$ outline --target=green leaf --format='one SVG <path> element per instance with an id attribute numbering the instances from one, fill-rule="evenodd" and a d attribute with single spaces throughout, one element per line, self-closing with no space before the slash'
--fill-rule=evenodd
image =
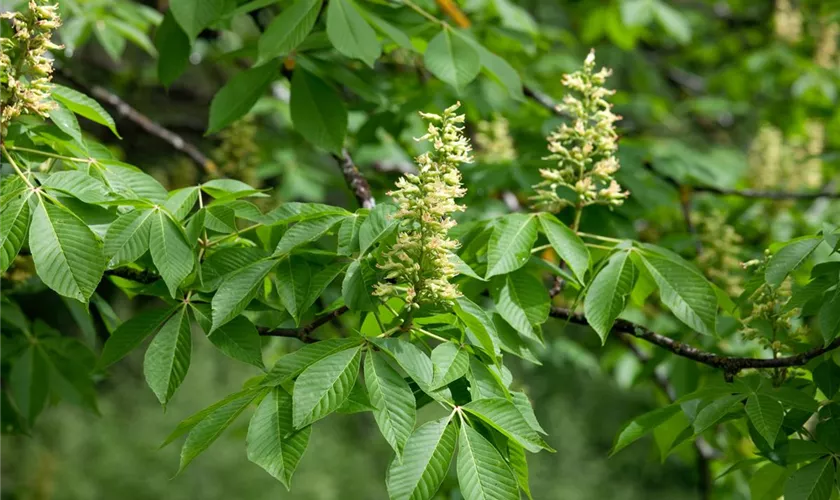
<path id="1" fill-rule="evenodd" d="M 35 209 L 29 233 L 29 245 L 38 275 L 45 284 L 60 294 L 86 303 L 95 290 L 101 279 L 105 266 L 102 243 L 83 221 L 71 212 L 43 200 Z"/>
<path id="2" fill-rule="evenodd" d="M 31 193 L 27 192 L 3 203 L 0 215 L 0 273 L 5 272 L 18 254 L 26 237 L 30 222 L 30 207 L 28 201 Z"/>
<path id="3" fill-rule="evenodd" d="M 190 40 L 195 40 L 199 33 L 212 24 L 221 18 L 235 7 L 235 3 L 231 0 L 170 0 L 170 9 L 174 18 L 183 29 L 188 36 Z"/>
<path id="4" fill-rule="evenodd" d="M 185 219 L 187 215 L 191 212 L 198 200 L 199 194 L 199 188 L 196 186 L 191 186 L 176 190 L 170 192 L 163 206 L 173 215 L 176 220 L 181 221 Z"/>
<path id="5" fill-rule="evenodd" d="M 42 187 L 51 192 L 58 192 L 58 194 L 68 194 L 78 199 L 83 202 L 93 204 L 109 201 L 110 197 L 107 189 L 105 185 L 97 179 L 81 171 L 64 171 L 51 174 L 41 183 Z"/>
<path id="6" fill-rule="evenodd" d="M 346 134 L 348 119 L 346 107 L 335 89 L 316 76 L 298 67 L 293 74 L 291 84 L 290 108 L 291 118 L 295 128 L 305 139 L 314 145 L 336 154 L 341 152 Z M 330 2 L 330 9 L 340 2 Z"/>
<path id="7" fill-rule="evenodd" d="M 840 290 L 834 292 L 833 297 L 825 302 L 821 307 L 818 314 L 818 318 L 821 332 L 826 345 L 830 344 L 840 333 Z"/>
<path id="8" fill-rule="evenodd" d="M 424 390 L 429 388 L 432 383 L 434 370 L 432 361 L 425 353 L 412 343 L 396 338 L 377 338 L 371 339 L 378 347 L 391 356 L 404 371 Z"/>
<path id="9" fill-rule="evenodd" d="M 713 287 L 698 270 L 686 262 L 649 253 L 641 253 L 640 257 L 659 288 L 661 300 L 672 312 L 681 321 L 698 332 L 714 336 L 718 301 Z"/>
<path id="10" fill-rule="evenodd" d="M 784 487 L 790 475 L 790 471 L 786 468 L 771 462 L 766 464 L 754 472 L 750 482 L 750 496 L 751 500 L 777 500 L 782 496 Z"/>
<path id="11" fill-rule="evenodd" d="M 737 407 L 746 396 L 739 394 L 734 395 L 724 396 L 711 402 L 699 411 L 693 423 L 695 434 L 700 434 L 715 425 L 731 411 Z"/>
<path id="12" fill-rule="evenodd" d="M 784 492 L 784 496 L 785 500 L 829 500 L 832 495 L 833 486 L 835 481 L 835 466 L 833 458 L 824 458 L 813 462 L 805 466 L 794 472 L 787 482 Z"/>
<path id="13" fill-rule="evenodd" d="M 349 396 L 344 402 L 336 411 L 337 413 L 344 414 L 352 414 L 368 412 L 372 412 L 376 409 L 371 404 L 369 395 L 364 382 L 361 378 L 358 378 Z"/>
<path id="14" fill-rule="evenodd" d="M 381 433 L 396 452 L 397 457 L 401 457 L 404 448 L 414 427 L 416 418 L 415 399 L 412 391 L 408 384 L 397 371 L 392 368 L 379 352 L 369 351 L 366 356 L 365 363 L 365 381 L 371 404 L 375 409 L 373 414 Z"/>
<path id="15" fill-rule="evenodd" d="M 283 384 L 291 380 L 313 364 L 325 358 L 342 351 L 359 346 L 362 341 L 360 337 L 354 338 L 339 338 L 329 339 L 306 345 L 299 349 L 280 358 L 265 377 L 262 385 L 273 386 Z"/>
<path id="16" fill-rule="evenodd" d="M 568 264 L 578 281 L 583 283 L 590 264 L 590 255 L 588 250 L 581 239 L 574 232 L 561 222 L 553 215 L 549 213 L 540 213 L 538 216 L 542 229 L 553 248 L 560 258 Z"/>
<path id="17" fill-rule="evenodd" d="M 651 432 L 681 411 L 678 405 L 674 404 L 659 408 L 638 417 L 625 424 L 617 435 L 611 451 L 609 455 L 614 455 L 637 440 Z"/>
<path id="18" fill-rule="evenodd" d="M 502 380 L 495 365 L 489 365 L 480 360 L 475 356 L 470 356 L 470 369 L 467 375 L 470 385 L 470 391 L 472 399 L 491 398 L 508 398 L 512 395 Z"/>
<path id="19" fill-rule="evenodd" d="M 261 260 L 229 276 L 222 282 L 212 300 L 212 313 L 213 323 L 211 331 L 215 330 L 239 315 L 247 306 L 263 285 L 263 280 L 277 263 L 272 260 Z"/>
<path id="20" fill-rule="evenodd" d="M 244 397 L 249 396 L 253 399 L 265 389 L 260 387 L 252 386 L 232 394 L 231 394 L 181 421 L 160 446 L 161 449 L 181 436 L 187 433 L 218 409 L 234 401 Z"/>
<path id="21" fill-rule="evenodd" d="M 52 97 L 63 104 L 70 110 L 79 115 L 107 127 L 119 138 L 114 120 L 104 109 L 101 105 L 91 98 L 73 89 L 56 84 L 53 84 Z"/>
<path id="22" fill-rule="evenodd" d="M 485 310 L 464 296 L 462 296 L 457 299 L 453 309 L 457 316 L 464 324 L 468 328 L 467 332 L 489 355 L 494 356 L 500 353 L 500 344 L 491 315 L 490 317 Z"/>
<path id="23" fill-rule="evenodd" d="M 206 134 L 211 134 L 219 131 L 243 116 L 249 111 L 264 93 L 277 74 L 277 68 L 272 64 L 267 64 L 236 73 L 218 92 L 211 102 L 208 128 Z"/>
<path id="24" fill-rule="evenodd" d="M 487 267 L 486 278 L 509 273 L 518 269 L 525 265 L 531 255 L 531 249 L 537 237 L 537 221 L 534 216 L 526 214 L 516 213 L 505 216 L 494 229 L 489 240 L 487 254 Z"/>
<path id="25" fill-rule="evenodd" d="M 780 286 L 789 273 L 799 267 L 823 240 L 815 236 L 808 236 L 793 240 L 789 242 L 775 253 L 771 258 L 767 265 L 765 273 L 765 279 L 767 283 L 774 286 Z"/>
<path id="26" fill-rule="evenodd" d="M 510 97 L 515 100 L 522 101 L 525 99 L 522 82 L 518 72 L 503 58 L 490 51 L 477 42 L 473 42 L 473 46 L 479 52 L 480 61 L 484 71 L 497 81 L 507 90 Z"/>
<path id="27" fill-rule="evenodd" d="M 207 449 L 236 419 L 262 391 L 246 391 L 240 396 L 230 400 L 226 398 L 225 403 L 219 406 L 214 405 L 212 411 L 201 416 L 201 420 L 192 427 L 181 451 L 180 465 L 178 473 L 182 472 L 192 460 Z"/>
<path id="28" fill-rule="evenodd" d="M 840 389 L 840 367 L 830 357 L 813 369 L 812 374 L 814 382 L 827 399 L 833 399 Z"/>
<path id="29" fill-rule="evenodd" d="M 359 240 L 360 234 L 359 234 L 361 226 L 366 219 L 366 216 L 362 216 L 358 214 L 354 214 L 349 216 L 342 222 L 338 232 L 338 247 L 337 251 L 339 255 L 345 256 L 349 256 L 360 250 Z"/>
<path id="30" fill-rule="evenodd" d="M 547 434 L 538 421 L 535 414 L 530 400 L 524 392 L 512 391 L 511 394 L 513 403 L 523 416 L 530 427 L 536 431 L 543 434 Z"/>
<path id="31" fill-rule="evenodd" d="M 307 299 L 309 294 L 309 285 L 311 278 L 311 273 L 310 268 L 306 261 L 291 256 L 280 261 L 276 269 L 276 283 L 281 302 L 286 310 L 292 317 L 295 321 L 295 325 L 300 325 L 301 314 L 304 312 L 303 306 Z"/>
<path id="32" fill-rule="evenodd" d="M 113 268 L 136 261 L 149 249 L 151 221 L 154 210 L 133 210 L 122 215 L 110 225 L 105 237 L 104 256 L 108 261 L 108 267 Z"/>
<path id="33" fill-rule="evenodd" d="M 122 323 L 105 342 L 98 364 L 101 369 L 109 366 L 122 358 L 139 345 L 146 338 L 159 330 L 180 305 L 165 309 L 155 309 L 142 312 L 133 316 L 128 320 Z"/>
<path id="34" fill-rule="evenodd" d="M 57 101 L 56 104 L 49 112 L 49 117 L 57 127 L 74 139 L 78 144 L 83 144 L 82 133 L 78 122 L 74 114 L 64 105 Z"/>
<path id="35" fill-rule="evenodd" d="M 523 336 L 542 344 L 536 325 L 540 325 L 548 319 L 550 307 L 550 300 L 546 289 L 539 280 L 530 273 L 521 270 L 506 275 L 493 278 L 491 292 L 498 313 Z"/>
<path id="36" fill-rule="evenodd" d="M 157 70 L 158 78 L 165 87 L 169 87 L 184 71 L 188 67 L 191 48 L 190 39 L 175 20 L 171 10 L 168 10 L 164 15 L 162 22 L 156 29 L 154 41 L 158 54 Z"/>
<path id="37" fill-rule="evenodd" d="M 515 474 L 519 486 L 526 494 L 528 498 L 532 500 L 532 496 L 529 484 L 529 474 L 527 462 L 527 458 L 525 454 L 525 449 L 521 446 L 514 442 L 508 442 L 508 451 L 509 463 Z"/>
<path id="38" fill-rule="evenodd" d="M 292 422 L 292 397 L 284 390 L 278 387 L 269 392 L 259 405 L 250 422 L 246 439 L 248 459 L 262 468 L 289 488 L 293 474 L 302 455 L 306 448 L 312 428 L 308 427 L 295 432 Z"/>
<path id="39" fill-rule="evenodd" d="M 459 92 L 477 77 L 481 69 L 481 62 L 479 54 L 471 44 L 452 32 L 450 28 L 445 28 L 430 41 L 424 54 L 424 62 L 427 69 L 439 79 L 455 88 Z"/>
<path id="40" fill-rule="evenodd" d="M 292 5 L 286 8 L 270 23 L 261 36 L 258 43 L 258 51 L 259 55 L 257 65 L 262 64 L 276 57 L 288 54 L 298 46 L 306 37 L 314 26 L 321 8 L 322 0 L 296 0 Z"/>
<path id="41" fill-rule="evenodd" d="M 375 32 L 358 11 L 352 0 L 331 0 L 328 5 L 326 27 L 328 39 L 339 52 L 347 57 L 360 60 L 372 68 L 376 60 L 381 54 L 382 49 Z"/>
<path id="42" fill-rule="evenodd" d="M 691 28 L 688 22 L 680 12 L 663 1 L 656 1 L 654 4 L 654 14 L 658 22 L 665 30 L 681 44 L 686 44 L 691 41 Z"/>
<path id="43" fill-rule="evenodd" d="M 222 178 L 224 179 L 212 179 L 200 185 L 201 189 L 211 196 L 217 199 L 223 198 L 227 201 L 234 199 L 252 196 L 263 197 L 267 196 L 248 184 L 234 179 Z"/>
<path id="44" fill-rule="evenodd" d="M 150 219 L 150 230 L 149 247 L 152 260 L 166 284 L 172 297 L 175 298 L 180 285 L 192 272 L 195 262 L 193 251 L 186 239 L 183 228 L 177 224 L 161 209 L 156 209 Z"/>
<path id="45" fill-rule="evenodd" d="M 515 475 L 501 455 L 486 438 L 467 425 L 462 425 L 459 440 L 459 450 L 457 462 L 457 473 L 461 492 L 466 500 L 515 500 L 519 498 L 518 484 Z"/>
<path id="46" fill-rule="evenodd" d="M 431 357 L 433 368 L 433 379 L 431 389 L 437 389 L 445 386 L 464 376 L 469 368 L 469 356 L 465 350 L 453 342 L 446 342 L 439 345 L 432 350 Z"/>
<path id="47" fill-rule="evenodd" d="M 589 324 L 598 334 L 604 344 L 616 319 L 624 309 L 633 284 L 634 270 L 628 251 L 619 251 L 609 257 L 606 264 L 593 278 L 584 300 L 584 306 L 585 316 Z"/>
<path id="48" fill-rule="evenodd" d="M 144 362 L 144 372 L 147 383 L 158 398 L 161 404 L 165 406 L 182 382 L 186 375 L 190 364 L 191 346 L 191 336 L 189 316 L 185 306 L 179 309 L 161 328 L 147 349 Z"/>
<path id="49" fill-rule="evenodd" d="M 191 303 L 192 309 L 197 321 L 208 336 L 209 340 L 221 351 L 226 355 L 232 358 L 257 367 L 264 370 L 262 358 L 262 345 L 260 337 L 255 327 L 248 319 L 241 315 L 236 317 L 224 325 L 212 331 L 211 307 L 206 304 Z"/>
<path id="50" fill-rule="evenodd" d="M 358 9 L 368 22 L 377 30 L 389 38 L 395 43 L 402 48 L 415 53 L 416 50 L 412 44 L 410 38 L 403 31 L 389 23 L 383 19 L 364 9 L 358 6 L 357 7 Z"/>
<path id="51" fill-rule="evenodd" d="M 386 482 L 390 500 L 425 500 L 433 497 L 446 477 L 454 452 L 457 433 L 456 425 L 448 417 L 425 423 L 413 432 L 406 443 L 402 459 L 396 456 L 389 466 Z"/>
<path id="52" fill-rule="evenodd" d="M 295 428 L 299 429 L 316 421 L 328 415 L 337 409 L 349 395 L 358 376 L 360 365 L 361 347 L 356 347 L 339 352 L 318 361 L 307 368 L 297 379 L 293 396 L 293 418 Z"/>
<path id="53" fill-rule="evenodd" d="M 335 226 L 347 216 L 340 214 L 332 214 L 306 220 L 297 223 L 284 233 L 277 246 L 274 253 L 275 256 L 286 255 L 296 248 L 302 245 L 316 240 L 322 237 L 330 231 Z"/>
<path id="54" fill-rule="evenodd" d="M 397 228 L 397 220 L 393 218 L 393 214 L 397 211 L 397 206 L 386 203 L 382 203 L 376 205 L 370 212 L 369 216 L 363 221 L 359 230 L 359 237 L 360 253 L 365 254 L 375 244 L 382 239 L 388 236 L 391 232 Z"/>
<path id="55" fill-rule="evenodd" d="M 20 413 L 31 423 L 41 412 L 46 406 L 49 394 L 50 383 L 49 376 L 49 363 L 42 350 L 36 345 L 30 345 L 13 363 L 9 375 L 9 387 L 11 395 Z"/>
<path id="56" fill-rule="evenodd" d="M 342 284 L 342 293 L 345 303 L 351 310 L 358 311 L 374 311 L 379 304 L 372 295 L 374 285 L 376 281 L 376 271 L 367 259 L 362 259 L 351 262 Z"/>
<path id="57" fill-rule="evenodd" d="M 530 451 L 535 453 L 543 449 L 554 451 L 539 435 L 530 425 L 514 403 L 505 398 L 481 398 L 473 401 L 462 407 L 465 411 L 476 416 L 512 440 L 518 443 Z"/>
<path id="58" fill-rule="evenodd" d="M 780 403 L 767 395 L 758 393 L 750 395 L 747 400 L 746 407 L 746 413 L 758 432 L 767 442 L 770 447 L 773 448 L 784 417 L 784 409 Z"/>

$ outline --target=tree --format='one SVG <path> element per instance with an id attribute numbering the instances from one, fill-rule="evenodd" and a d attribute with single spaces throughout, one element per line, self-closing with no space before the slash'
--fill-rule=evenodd
<path id="1" fill-rule="evenodd" d="M 225 355 L 263 370 L 261 375 L 179 424 L 164 444 L 183 437 L 182 470 L 244 413 L 250 418 L 245 446 L 248 458 L 289 488 L 316 422 L 335 413 L 369 412 L 395 453 L 385 478 L 390 498 L 432 498 L 452 466 L 466 499 L 529 497 L 527 453 L 552 452 L 529 400 L 504 364 L 513 356 L 536 362 L 548 336 L 562 335 L 569 322 L 591 328 L 605 349 L 622 351 L 640 364 L 639 383 L 650 382 L 661 392 L 661 406 L 629 422 L 615 439 L 613 454 L 652 433 L 662 456 L 693 446 L 704 497 L 734 498 L 740 476 L 754 498 L 829 499 L 838 494 L 838 391 L 840 387 L 840 279 L 835 147 L 838 27 L 830 7 L 729 5 L 728 11 L 698 5 L 690 15 L 660 0 L 557 7 L 582 20 L 571 25 L 584 46 L 608 40 L 605 59 L 632 91 L 615 92 L 594 51 L 577 50 L 575 62 L 553 60 L 540 45 L 565 40 L 539 4 L 521 6 L 504 0 L 462 8 L 450 1 L 368 5 L 349 0 L 276 2 L 171 1 L 165 13 L 125 0 L 86 11 L 68 1 L 60 36 L 64 50 L 50 37 L 62 24 L 58 9 L 33 0 L 3 15 L 2 152 L 3 430 L 25 433 L 49 404 L 60 399 L 96 410 L 96 383 L 113 365 L 146 342 L 143 375 L 164 407 L 189 373 L 193 324 Z M 142 113 L 74 67 L 72 55 L 92 34 L 110 59 L 121 61 L 128 42 L 158 59 L 155 86 L 174 86 L 195 58 L 207 57 L 232 74 L 210 102 L 206 131 L 222 138 L 212 161 L 199 147 Z M 280 120 L 286 149 L 333 161 L 359 208 L 301 201 L 275 203 L 254 173 L 256 117 Z M 104 103 L 135 129 L 167 143 L 198 167 L 200 179 L 185 183 L 168 173 L 169 188 L 110 150 L 77 117 L 102 125 L 119 139 L 117 125 Z M 48 290 L 60 297 L 82 335 L 69 335 L 43 311 L 30 312 L 25 297 Z M 266 368 L 261 347 L 266 337 L 294 337 L 300 346 Z M 150 306 L 121 321 L 108 299 L 115 289 L 129 298 L 150 297 Z M 680 67 L 726 58 L 737 61 L 723 73 L 691 74 Z M 719 36 L 751 53 L 728 55 L 707 38 Z M 429 405 L 441 417 L 420 423 L 416 412 Z M 373 168 L 359 168 L 353 159 L 377 154 Z M 764 101 L 760 112 L 746 114 L 754 92 Z M 755 73 L 754 82 L 732 75 L 737 69 Z M 749 157 L 737 150 L 752 140 Z"/>

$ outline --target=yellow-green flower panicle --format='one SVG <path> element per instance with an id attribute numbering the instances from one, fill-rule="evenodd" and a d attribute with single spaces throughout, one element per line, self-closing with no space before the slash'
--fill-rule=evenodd
<path id="1" fill-rule="evenodd" d="M 54 104 L 49 98 L 51 89 L 50 82 L 53 69 L 52 60 L 46 56 L 48 51 L 63 48 L 51 42 L 52 32 L 60 26 L 61 22 L 57 12 L 57 5 L 40 5 L 34 0 L 30 0 L 27 12 L 0 12 L 0 19 L 7 19 L 11 24 L 13 35 L 9 38 L 0 38 L 0 106 L 0 136 L 4 137 L 10 121 L 23 114 L 34 114 L 47 116 Z"/>
<path id="2" fill-rule="evenodd" d="M 584 207 L 595 204 L 614 206 L 621 205 L 628 195 L 614 179 L 614 175 L 621 167 L 615 155 L 618 145 L 618 137 L 614 123 L 622 118 L 612 112 L 612 104 L 606 100 L 616 91 L 603 87 L 612 70 L 605 67 L 595 73 L 595 54 L 592 50 L 586 59 L 582 70 L 564 76 L 562 84 L 571 91 L 557 107 L 558 111 L 570 118 L 571 123 L 564 123 L 547 137 L 548 149 L 552 154 L 543 159 L 557 161 L 557 167 L 539 170 L 543 181 L 534 186 L 536 195 L 531 198 L 538 209 L 557 212 L 568 206 Z M 556 190 L 562 186 L 574 192 L 575 201 L 560 196 Z"/>
<path id="3" fill-rule="evenodd" d="M 457 103 L 440 114 L 419 113 L 429 122 L 427 134 L 415 140 L 426 140 L 432 144 L 432 150 L 415 158 L 419 170 L 417 174 L 406 174 L 397 181 L 395 190 L 388 193 L 400 207 L 394 216 L 402 226 L 394 245 L 383 256 L 383 262 L 378 266 L 386 272 L 385 281 L 376 285 L 374 294 L 384 298 L 396 296 L 404 298 L 410 307 L 416 308 L 423 304 L 449 305 L 461 294 L 450 279 L 459 274 L 450 260 L 450 253 L 457 248 L 458 242 L 448 238 L 447 233 L 456 223 L 450 215 L 457 211 L 463 211 L 465 207 L 457 203 L 456 199 L 465 196 L 466 190 L 462 185 L 458 165 L 472 162 L 471 145 L 463 133 L 464 115 L 455 114 L 461 103 Z"/>

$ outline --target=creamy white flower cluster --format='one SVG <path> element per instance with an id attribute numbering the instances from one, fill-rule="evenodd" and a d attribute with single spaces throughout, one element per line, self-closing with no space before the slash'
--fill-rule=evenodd
<path id="1" fill-rule="evenodd" d="M 496 113 L 490 121 L 480 121 L 477 126 L 477 132 L 474 137 L 477 148 L 476 155 L 481 162 L 492 164 L 507 163 L 513 161 L 516 157 L 516 150 L 509 129 L 509 122 L 502 116 Z"/>
<path id="2" fill-rule="evenodd" d="M 454 212 L 465 209 L 454 200 L 463 196 L 467 191 L 462 185 L 458 164 L 472 162 L 470 143 L 463 133 L 464 115 L 455 114 L 461 103 L 457 103 L 444 111 L 442 115 L 420 113 L 423 118 L 429 121 L 428 133 L 417 140 L 428 140 L 434 149 L 415 158 L 420 171 L 416 174 L 406 174 L 397 181 L 395 190 L 389 193 L 400 207 L 394 216 L 402 223 L 395 244 L 384 254 L 384 262 L 378 266 L 386 272 L 385 281 L 376 285 L 374 294 L 381 297 L 402 296 L 410 307 L 416 308 L 423 304 L 448 305 L 461 294 L 456 286 L 448 281 L 458 273 L 449 257 L 451 251 L 457 248 L 458 242 L 447 237 L 447 231 L 457 223 L 449 216 Z"/>
<path id="3" fill-rule="evenodd" d="M 825 126 L 819 120 L 808 120 L 804 125 L 802 134 L 788 140 L 780 129 L 768 124 L 761 126 L 750 147 L 748 158 L 750 173 L 749 177 L 751 185 L 756 188 L 766 190 L 778 189 L 784 186 L 788 190 L 819 188 L 823 183 L 823 163 L 820 157 L 824 151 L 825 139 Z"/>
<path id="4" fill-rule="evenodd" d="M 548 136 L 548 149 L 552 154 L 543 159 L 557 160 L 557 168 L 541 169 L 542 182 L 534 186 L 537 194 L 532 197 L 536 208 L 556 213 L 566 206 L 582 207 L 594 204 L 603 204 L 611 206 L 621 205 L 629 193 L 623 190 L 613 177 L 620 167 L 616 154 L 618 137 L 614 123 L 622 118 L 612 113 L 612 105 L 605 99 L 616 92 L 603 86 L 611 71 L 606 67 L 595 73 L 595 55 L 593 49 L 587 57 L 582 70 L 564 76 L 563 85 L 572 92 L 564 97 L 563 102 L 558 105 L 558 110 L 571 118 L 571 125 L 565 123 Z M 573 201 L 559 196 L 556 190 L 560 187 L 566 187 L 575 193 L 577 200 Z"/>
<path id="5" fill-rule="evenodd" d="M 23 114 L 37 114 L 46 116 L 55 104 L 48 100 L 50 93 L 50 82 L 53 69 L 52 60 L 45 56 L 47 51 L 63 48 L 51 42 L 52 31 L 62 25 L 57 12 L 57 5 L 40 5 L 34 0 L 30 0 L 26 12 L 0 12 L 0 18 L 10 20 L 14 33 L 10 38 L 0 38 L 0 66 L 3 70 L 0 76 L 0 102 L 2 109 L 0 116 L 0 136 L 5 136 L 7 128 L 12 119 Z"/>

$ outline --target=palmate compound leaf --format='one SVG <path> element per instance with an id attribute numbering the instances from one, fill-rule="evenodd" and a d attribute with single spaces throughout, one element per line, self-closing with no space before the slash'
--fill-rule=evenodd
<path id="1" fill-rule="evenodd" d="M 410 435 L 406 443 L 402 459 L 396 456 L 389 466 L 386 481 L 390 500 L 426 500 L 432 498 L 437 491 L 446 475 L 454 453 L 457 434 L 456 424 L 449 417 L 424 423 Z"/>
<path id="2" fill-rule="evenodd" d="M 748 397 L 745 409 L 748 417 L 759 433 L 767 442 L 770 447 L 773 448 L 778 433 L 781 428 L 784 417 L 784 408 L 780 403 L 768 395 L 764 394 L 753 394 Z"/>
<path id="3" fill-rule="evenodd" d="M 484 398 L 475 400 L 462 407 L 464 411 L 477 417 L 512 440 L 518 443 L 531 452 L 535 453 L 543 449 L 554 451 L 539 435 L 528 422 L 522 413 L 513 402 L 503 398 Z"/>
<path id="4" fill-rule="evenodd" d="M 149 239 L 152 217 L 154 210 L 133 210 L 122 215 L 110 225 L 105 237 L 104 255 L 108 262 L 108 267 L 115 267 L 136 261 L 149 249 Z"/>
<path id="5" fill-rule="evenodd" d="M 34 211 L 29 236 L 29 244 L 37 273 L 45 284 L 60 294 L 86 303 L 95 290 L 104 272 L 105 266 L 102 243 L 84 222 L 68 210 L 42 200 Z"/>
<path id="6" fill-rule="evenodd" d="M 371 351 L 366 355 L 365 364 L 365 382 L 371 404 L 374 408 L 373 414 L 381 433 L 395 451 L 398 458 L 402 456 L 403 449 L 414 427 L 416 418 L 416 404 L 414 395 L 408 384 L 399 373 L 390 366 L 381 353 Z"/>
<path id="7" fill-rule="evenodd" d="M 276 57 L 287 54 L 298 46 L 306 37 L 314 26 L 321 8 L 322 0 L 296 0 L 293 4 L 284 9 L 267 27 L 259 40 L 258 47 L 259 55 L 257 64 L 262 64 Z"/>
<path id="8" fill-rule="evenodd" d="M 476 430 L 467 425 L 462 425 L 460 433 L 457 463 L 457 473 L 461 492 L 466 500 L 516 500 L 520 498 L 517 480 L 512 470 L 496 448 Z"/>
<path id="9" fill-rule="evenodd" d="M 447 385 L 461 377 L 466 373 L 469 368 L 469 356 L 465 350 L 452 342 L 446 342 L 435 347 L 431 354 L 431 358 L 433 366 L 433 374 L 432 389 L 436 389 Z"/>
<path id="10" fill-rule="evenodd" d="M 147 383 L 164 406 L 169 400 L 183 381 L 189 368 L 191 352 L 191 340 L 190 321 L 186 306 L 182 306 L 160 329 L 147 350 L 144 362 L 144 372 Z"/>
<path id="11" fill-rule="evenodd" d="M 181 451 L 179 473 L 183 471 L 191 461 L 208 448 L 258 396 L 264 394 L 267 389 L 256 391 L 244 391 L 236 397 L 224 400 L 224 404 L 212 406 L 212 411 L 199 413 L 193 417 L 202 416 L 198 423 L 190 422 L 192 426 Z"/>
<path id="12" fill-rule="evenodd" d="M 297 379 L 293 396 L 293 422 L 296 429 L 304 427 L 330 414 L 340 407 L 349 395 L 357 379 L 360 367 L 361 347 L 356 347 L 333 354 L 309 366 Z"/>
<path id="13" fill-rule="evenodd" d="M 292 396 L 282 388 L 276 387 L 268 392 L 258 407 L 249 424 L 246 442 L 247 455 L 249 460 L 263 468 L 264 470 L 290 488 L 292 476 L 308 444 L 311 431 L 311 425 L 295 432 L 292 422 Z"/>
<path id="14" fill-rule="evenodd" d="M 249 364 L 261 369 L 265 369 L 262 359 L 262 345 L 260 337 L 254 325 L 245 317 L 241 315 L 236 317 L 226 324 L 210 333 L 212 323 L 210 306 L 206 304 L 191 303 L 191 308 L 197 321 L 212 343 L 227 356 Z"/>
<path id="15" fill-rule="evenodd" d="M 539 279 L 524 270 L 519 270 L 502 276 L 498 276 L 493 279 L 491 285 L 491 294 L 496 305 L 496 309 L 500 316 L 523 336 L 538 343 L 542 344 L 542 340 L 535 325 L 540 325 L 548 319 L 550 308 L 550 301 L 548 292 Z"/>
<path id="16" fill-rule="evenodd" d="M 532 248 L 537 236 L 538 223 L 534 216 L 526 214 L 511 214 L 504 217 L 494 229 L 488 242 L 486 278 L 509 273 L 523 266 L 530 257 Z"/>

